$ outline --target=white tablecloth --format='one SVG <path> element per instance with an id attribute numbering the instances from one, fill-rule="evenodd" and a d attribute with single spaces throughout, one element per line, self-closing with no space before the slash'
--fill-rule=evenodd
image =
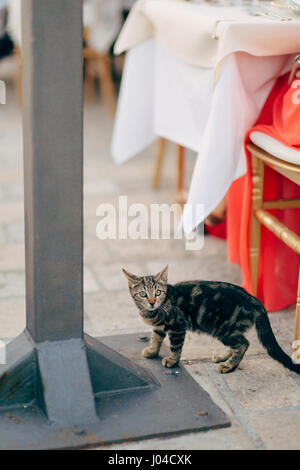
<path id="1" fill-rule="evenodd" d="M 122 30 L 115 47 L 115 54 L 123 52 L 148 39 L 155 36 L 158 41 L 175 57 L 186 63 L 206 67 L 214 67 L 230 54 L 239 51 L 243 51 L 256 56 L 282 55 L 300 51 L 300 15 L 295 15 L 292 21 L 282 21 L 278 19 L 270 19 L 260 16 L 253 16 L 248 14 L 249 7 L 237 7 L 231 6 L 223 7 L 204 4 L 198 4 L 181 0 L 138 0 L 134 6 Z M 286 16 L 291 16 L 291 10 L 275 9 L 275 13 Z M 257 11 L 256 7 L 252 11 Z"/>
<path id="2" fill-rule="evenodd" d="M 192 149 L 198 153 L 187 202 L 192 205 L 204 203 L 204 218 L 214 209 L 224 196 L 233 180 L 244 174 L 246 166 L 243 145 L 245 133 L 255 122 L 276 78 L 289 70 L 293 55 L 287 54 L 297 51 L 293 48 L 285 51 L 285 55 L 275 55 L 275 48 L 272 55 L 264 57 L 251 55 L 245 52 L 238 52 L 227 54 L 223 57 L 218 79 L 215 84 L 215 68 L 190 64 L 178 58 L 166 48 L 159 38 L 145 41 L 131 48 L 127 56 L 118 105 L 112 144 L 112 153 L 116 162 L 121 163 L 137 153 L 160 136 Z M 183 218 L 185 231 L 190 232 L 201 220 L 196 218 L 197 211 L 185 211 Z M 281 26 L 290 22 L 273 22 L 261 18 L 262 23 Z M 230 27 L 228 23 L 222 34 L 230 35 Z M 152 3 L 161 3 L 157 0 L 152 0 Z M 298 28 L 300 38 L 300 22 Z"/>

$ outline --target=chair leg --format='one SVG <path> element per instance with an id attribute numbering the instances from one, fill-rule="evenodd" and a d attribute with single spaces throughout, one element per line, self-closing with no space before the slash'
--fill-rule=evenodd
<path id="1" fill-rule="evenodd" d="M 181 204 L 181 205 L 185 203 L 186 194 L 184 190 L 184 167 L 185 151 L 184 147 L 180 145 L 176 145 L 176 185 L 175 190 L 176 196 L 175 198 L 177 203 Z"/>
<path id="2" fill-rule="evenodd" d="M 154 171 L 152 181 L 152 188 L 157 189 L 159 185 L 161 177 L 162 169 L 166 145 L 166 139 L 164 138 L 159 138 L 158 140 L 156 156 L 155 157 Z"/>
<path id="3" fill-rule="evenodd" d="M 22 104 L 22 65 L 21 50 L 17 46 L 15 50 L 16 64 L 16 84 L 17 94 L 18 104 L 21 108 Z"/>
<path id="4" fill-rule="evenodd" d="M 264 168 L 264 162 L 253 155 L 251 156 L 252 168 L 252 192 L 251 205 L 250 228 L 249 251 L 250 270 L 251 274 L 253 295 L 257 295 L 257 291 L 259 270 L 260 244 L 261 234 L 261 224 L 255 216 L 255 211 L 261 209 L 263 201 Z"/>
<path id="5" fill-rule="evenodd" d="M 298 288 L 297 297 L 296 310 L 295 327 L 294 334 L 293 351 L 293 355 L 292 357 L 294 361 L 300 364 L 300 271 L 299 269 Z"/>
<path id="6" fill-rule="evenodd" d="M 98 55 L 98 62 L 99 72 L 100 86 L 102 94 L 104 104 L 109 114 L 113 116 L 115 114 L 116 106 L 116 98 L 114 85 L 112 77 L 111 69 L 110 64 L 110 59 L 108 54 Z"/>
<path id="7" fill-rule="evenodd" d="M 177 168 L 176 183 L 176 191 L 180 193 L 183 189 L 184 173 L 184 147 L 180 145 L 176 145 L 176 164 Z"/>
<path id="8" fill-rule="evenodd" d="M 84 88 L 84 95 L 87 100 L 90 101 L 94 98 L 95 92 L 95 87 L 93 70 L 93 66 L 92 59 L 91 61 L 89 58 L 85 59 L 85 67 Z"/>

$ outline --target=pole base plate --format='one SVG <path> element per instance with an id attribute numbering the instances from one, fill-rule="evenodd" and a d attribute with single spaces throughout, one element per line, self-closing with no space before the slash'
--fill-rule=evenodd
<path id="1" fill-rule="evenodd" d="M 45 411 L 47 407 L 47 385 L 41 376 L 41 385 L 38 386 L 39 380 L 35 377 L 35 383 L 46 398 L 46 403 L 34 401 L 24 405 L 11 404 L 11 407 L 0 408 L 0 449 L 53 449 L 93 447 L 112 443 L 157 437 L 169 436 L 189 432 L 203 431 L 230 426 L 230 422 L 223 412 L 213 402 L 209 396 L 194 380 L 182 365 L 168 370 L 161 365 L 161 357 L 149 360 L 142 357 L 141 352 L 144 345 L 140 340 L 138 334 L 99 337 L 98 341 L 86 335 L 84 344 L 87 352 L 88 366 L 94 397 L 96 419 L 91 419 L 85 424 L 65 424 L 48 420 Z M 120 381 L 115 374 L 110 378 L 110 368 L 120 367 Z M 9 388 L 9 375 L 5 374 L 5 386 Z M 90 410 L 86 403 L 82 402 L 81 407 Z M 15 376 L 13 376 L 15 389 L 18 389 Z M 28 350 L 31 363 L 33 352 Z M 115 382 L 112 389 L 111 380 L 114 377 Z M 39 376 L 44 372 L 37 368 Z M 145 334 L 146 342 L 150 334 Z M 1 395 L 1 375 L 0 377 L 0 397 Z M 50 393 L 54 385 L 50 383 Z M 167 352 L 162 348 L 161 355 Z M 87 400 L 88 394 L 81 397 Z M 49 375 L 46 380 L 52 380 Z"/>

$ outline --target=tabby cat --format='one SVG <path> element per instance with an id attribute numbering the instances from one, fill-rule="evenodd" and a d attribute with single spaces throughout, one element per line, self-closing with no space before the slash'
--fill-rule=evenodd
<path id="1" fill-rule="evenodd" d="M 167 333 L 170 341 L 170 354 L 162 359 L 162 365 L 169 368 L 178 364 L 187 330 L 207 333 L 221 341 L 228 348 L 223 353 L 213 355 L 212 361 L 219 364 L 218 373 L 227 373 L 233 371 L 240 363 L 248 347 L 249 343 L 244 334 L 249 328 L 255 325 L 259 339 L 271 357 L 279 362 L 292 371 L 300 374 L 300 364 L 295 364 L 292 360 L 281 348 L 277 342 L 270 325 L 267 313 L 262 303 L 239 286 L 224 282 L 194 281 L 181 282 L 174 285 L 168 284 L 167 277 L 168 265 L 156 275 L 139 277 L 122 269 L 128 280 L 130 293 L 139 310 L 142 320 L 154 327 L 149 346 L 142 351 L 145 358 L 155 358 L 159 353 L 161 345 Z"/>

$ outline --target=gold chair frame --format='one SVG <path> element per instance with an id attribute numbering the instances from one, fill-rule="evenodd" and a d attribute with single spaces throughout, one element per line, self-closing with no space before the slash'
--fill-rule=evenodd
<path id="1" fill-rule="evenodd" d="M 300 208 L 300 198 L 284 200 L 268 201 L 263 201 L 264 175 L 265 164 L 270 167 L 295 183 L 300 185 L 300 165 L 298 165 L 284 161 L 270 154 L 253 144 L 248 144 L 247 147 L 251 155 L 252 175 L 252 204 L 250 226 L 250 242 L 249 254 L 253 293 L 255 296 L 257 292 L 259 269 L 261 229 L 262 224 L 284 243 L 297 253 L 300 254 L 300 237 L 290 230 L 275 217 L 266 210 L 277 209 Z M 298 287 L 296 306 L 295 324 L 293 348 L 293 356 L 294 361 L 300 363 L 300 270 L 299 268 Z"/>

